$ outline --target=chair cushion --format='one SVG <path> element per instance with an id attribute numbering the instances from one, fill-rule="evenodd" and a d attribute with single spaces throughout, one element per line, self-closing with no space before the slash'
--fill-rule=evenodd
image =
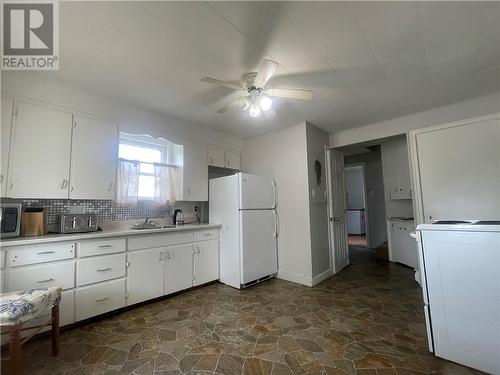
<path id="1" fill-rule="evenodd" d="M 58 304 L 61 297 L 61 289 L 56 287 L 52 288 L 44 288 L 28 289 L 23 291 L 19 291 L 0 294 L 0 325 L 15 325 L 33 318 L 55 305 Z"/>

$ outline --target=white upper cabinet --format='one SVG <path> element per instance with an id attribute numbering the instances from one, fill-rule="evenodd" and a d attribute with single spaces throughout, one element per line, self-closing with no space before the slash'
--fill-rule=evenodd
<path id="1" fill-rule="evenodd" d="M 183 194 L 181 200 L 188 201 L 208 201 L 208 177 L 207 154 L 207 147 L 205 144 L 188 141 L 184 143 L 184 148 L 183 152 L 184 156 L 183 165 Z"/>
<path id="2" fill-rule="evenodd" d="M 71 144 L 72 114 L 70 113 L 23 102 L 18 102 L 14 114 L 12 131 L 11 152 L 9 167 L 9 178 L 7 196 L 14 198 L 44 198 L 63 199 L 68 198 Z"/>
<path id="3" fill-rule="evenodd" d="M 10 146 L 11 129 L 11 125 L 13 106 L 13 99 L 1 97 L 1 131 L 0 136 L 1 146 L 0 153 L 1 151 L 0 160 L 1 164 L 0 177 L 0 196 L 4 197 L 6 195 L 7 187 L 7 179 L 8 165 Z"/>
<path id="4" fill-rule="evenodd" d="M 212 145 L 208 145 L 208 165 L 221 167 L 225 167 L 225 152 L 223 148 L 218 146 Z"/>
<path id="5" fill-rule="evenodd" d="M 72 160 L 70 190 L 69 197 L 73 199 L 98 199 L 109 200 L 114 199 L 116 172 L 116 167 L 118 156 L 118 129 L 117 125 L 107 122 L 81 116 L 75 115 L 74 120 L 72 142 Z"/>
<path id="6" fill-rule="evenodd" d="M 240 153 L 231 151 L 225 151 L 225 167 L 227 168 L 239 170 L 240 168 Z"/>
<path id="7" fill-rule="evenodd" d="M 403 136 L 381 144 L 381 153 L 383 169 L 383 174 L 386 197 L 389 199 L 411 199 L 412 195 L 410 176 L 410 170 L 407 147 L 406 138 Z"/>

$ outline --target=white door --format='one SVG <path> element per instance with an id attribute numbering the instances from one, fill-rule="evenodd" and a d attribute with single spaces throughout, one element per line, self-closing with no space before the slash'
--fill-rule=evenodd
<path id="1" fill-rule="evenodd" d="M 239 174 L 240 184 L 240 209 L 268 209 L 275 208 L 277 203 L 276 188 L 273 178 L 268 177 L 241 173 Z"/>
<path id="2" fill-rule="evenodd" d="M 9 190 L 8 195 L 13 198 L 45 198 L 68 199 L 71 141 L 72 119 L 71 113 L 22 102 L 17 102 L 17 115 L 14 116 L 11 155 L 9 166 Z"/>
<path id="3" fill-rule="evenodd" d="M 6 194 L 7 180 L 8 162 L 10 147 L 11 125 L 12 116 L 13 110 L 13 100 L 9 98 L 1 97 L 1 129 L 0 136 L 1 146 L 0 153 L 1 151 L 0 160 L 1 164 L 0 175 L 0 196 L 4 197 Z"/>
<path id="4" fill-rule="evenodd" d="M 343 153 L 336 150 L 328 150 L 327 154 L 328 170 L 329 200 L 328 204 L 329 208 L 329 221 L 330 243 L 330 250 L 332 254 L 334 273 L 337 273 L 349 264 L 349 256 L 347 238 L 346 211 L 344 176 L 344 166 Z"/>
<path id="5" fill-rule="evenodd" d="M 115 189 L 116 167 L 118 156 L 118 129 L 117 125 L 107 122 L 80 116 L 75 116 L 72 140 L 72 161 L 70 189 L 70 198 L 75 199 L 94 199 L 113 200 Z"/>
<path id="6" fill-rule="evenodd" d="M 183 153 L 184 157 L 183 162 L 183 197 L 179 200 L 190 201 L 208 201 L 208 176 L 207 153 L 207 146 L 204 144 L 196 142 L 185 142 L 183 146 Z"/>
<path id="7" fill-rule="evenodd" d="M 194 271 L 194 285 L 201 285 L 208 282 L 216 280 L 219 278 L 219 253 L 218 240 L 211 240 L 209 241 L 203 241 L 195 244 Z"/>
<path id="8" fill-rule="evenodd" d="M 162 296 L 164 291 L 164 270 L 165 248 L 155 248 L 142 251 L 136 251 L 127 253 L 127 258 L 129 265 L 127 269 L 127 291 L 128 295 L 127 304 L 130 305 L 158 297 Z"/>
<path id="9" fill-rule="evenodd" d="M 278 233 L 275 210 L 248 210 L 246 211 L 240 211 L 241 239 L 240 249 L 241 253 L 241 285 L 277 272 L 277 242 L 276 238 Z"/>
<path id="10" fill-rule="evenodd" d="M 186 244 L 167 247 L 165 262 L 165 285 L 164 289 L 166 294 L 172 293 L 189 288 L 193 286 L 193 243 L 189 244 Z"/>

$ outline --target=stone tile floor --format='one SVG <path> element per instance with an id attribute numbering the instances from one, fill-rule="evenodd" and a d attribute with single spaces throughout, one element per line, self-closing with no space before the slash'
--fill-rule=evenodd
<path id="1" fill-rule="evenodd" d="M 420 290 L 413 278 L 413 272 L 402 266 L 376 260 L 372 251 L 360 248 L 351 248 L 351 266 L 314 288 L 309 288 L 276 279 L 241 291 L 216 283 L 125 311 L 85 325 L 66 330 L 61 334 L 61 355 L 57 358 L 50 357 L 50 339 L 46 337 L 35 339 L 23 346 L 24 372 L 28 374 L 242 374 L 250 375 L 321 374 L 389 375 L 394 374 L 471 374 L 479 372 L 434 357 L 428 353 Z"/>

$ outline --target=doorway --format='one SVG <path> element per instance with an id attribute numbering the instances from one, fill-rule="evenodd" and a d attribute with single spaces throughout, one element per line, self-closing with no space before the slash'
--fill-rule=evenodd
<path id="1" fill-rule="evenodd" d="M 349 245 L 364 247 L 368 247 L 368 208 L 366 200 L 366 188 L 365 167 L 364 162 L 352 164 L 346 164 L 344 169 L 346 193 L 346 207 L 348 242 Z"/>

